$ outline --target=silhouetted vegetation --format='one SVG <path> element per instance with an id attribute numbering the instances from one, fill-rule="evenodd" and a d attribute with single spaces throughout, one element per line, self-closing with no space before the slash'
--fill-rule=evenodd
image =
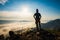
<path id="1" fill-rule="evenodd" d="M 4 35 L 2 35 L 4 34 L 0 35 L 0 40 L 4 40 Z"/>
<path id="2" fill-rule="evenodd" d="M 35 31 L 31 30 L 33 31 L 28 31 L 21 34 L 17 34 L 13 31 L 9 31 L 9 36 L 5 38 L 4 37 L 3 35 L 0 35 L 0 40 L 56 40 L 57 36 L 45 30 L 41 29 L 41 31 L 39 32 Z"/>

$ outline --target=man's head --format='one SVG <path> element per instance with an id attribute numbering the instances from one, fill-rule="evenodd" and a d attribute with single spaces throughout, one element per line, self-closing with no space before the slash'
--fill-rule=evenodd
<path id="1" fill-rule="evenodd" d="M 38 11 L 40 10 L 36 9 L 36 13 L 40 12 Z"/>

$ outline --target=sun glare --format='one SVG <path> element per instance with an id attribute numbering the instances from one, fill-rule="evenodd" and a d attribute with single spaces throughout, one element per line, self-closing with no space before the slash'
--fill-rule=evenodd
<path id="1" fill-rule="evenodd" d="M 31 14 L 29 6 L 22 6 L 21 9 L 21 14 L 20 12 L 21 17 L 25 16 L 23 17 L 27 17 L 31 16 Z"/>
<path id="2" fill-rule="evenodd" d="M 22 6 L 22 11 L 24 12 L 28 12 L 29 11 L 29 7 L 25 6 Z"/>

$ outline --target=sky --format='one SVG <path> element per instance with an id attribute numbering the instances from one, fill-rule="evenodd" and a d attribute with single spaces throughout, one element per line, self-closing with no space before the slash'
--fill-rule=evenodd
<path id="1" fill-rule="evenodd" d="M 6 20 L 7 19 L 12 20 L 10 19 L 23 20 L 21 19 L 26 20 L 24 19 L 30 20 L 34 20 L 33 15 L 36 11 L 36 10 L 38 7 L 40 14 L 41 12 L 42 18 L 41 20 L 49 20 L 60 19 L 60 0 L 0 0 L 0 20 Z"/>

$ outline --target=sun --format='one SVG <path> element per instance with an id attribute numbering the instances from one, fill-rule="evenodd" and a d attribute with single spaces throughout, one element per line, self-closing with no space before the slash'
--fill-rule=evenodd
<path id="1" fill-rule="evenodd" d="M 20 12 L 21 17 L 25 16 L 23 17 L 26 18 L 30 16 L 31 16 L 31 14 L 30 7 L 25 5 L 24 4 L 21 8 L 21 14 Z"/>
<path id="2" fill-rule="evenodd" d="M 28 12 L 29 11 L 29 7 L 27 6 L 22 6 L 22 11 L 24 12 Z"/>

